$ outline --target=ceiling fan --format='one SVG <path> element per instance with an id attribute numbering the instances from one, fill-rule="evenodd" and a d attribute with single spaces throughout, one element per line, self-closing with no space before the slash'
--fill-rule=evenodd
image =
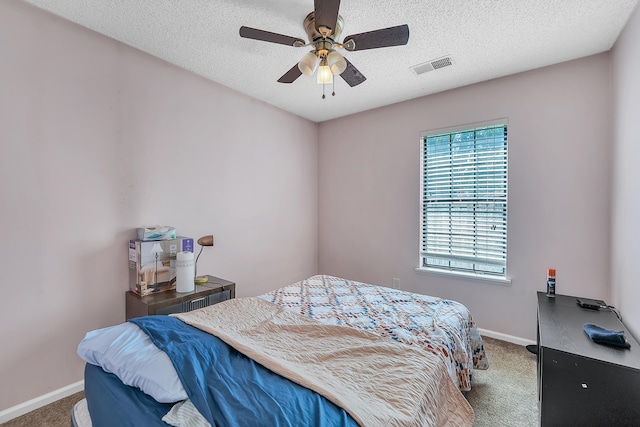
<path id="1" fill-rule="evenodd" d="M 277 81 L 281 83 L 293 83 L 301 74 L 312 75 L 317 71 L 317 82 L 322 85 L 333 82 L 333 75 L 340 75 L 349 86 L 353 87 L 364 82 L 367 78 L 343 56 L 334 49 L 339 48 L 354 51 L 403 45 L 407 44 L 409 36 L 409 29 L 407 24 L 346 36 L 342 43 L 338 42 L 343 26 L 343 19 L 338 13 L 340 5 L 340 0 L 314 0 L 314 11 L 308 14 L 303 23 L 309 42 L 293 37 L 253 28 L 242 26 L 239 32 L 241 37 L 297 47 L 313 46 L 313 50 L 308 53 Z"/>

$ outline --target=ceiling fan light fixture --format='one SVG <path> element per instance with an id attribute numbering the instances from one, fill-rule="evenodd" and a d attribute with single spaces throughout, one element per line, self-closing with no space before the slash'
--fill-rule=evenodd
<path id="1" fill-rule="evenodd" d="M 310 51 L 312 52 L 307 53 L 298 64 L 298 67 L 301 72 L 306 75 L 313 75 L 318 65 L 319 59 L 316 55 L 314 51 Z"/>
<path id="2" fill-rule="evenodd" d="M 316 74 L 317 83 L 322 84 L 323 96 L 324 100 L 325 85 L 334 83 L 334 75 L 339 75 L 351 88 L 365 82 L 366 77 L 348 60 L 340 54 L 334 52 L 334 49 L 345 49 L 350 52 L 364 50 L 406 45 L 409 38 L 409 28 L 407 24 L 354 34 L 344 37 L 342 44 L 340 41 L 344 22 L 339 12 L 341 0 L 314 0 L 314 10 L 307 15 L 303 22 L 303 26 L 307 34 L 309 43 L 301 39 L 268 31 L 244 26 L 240 26 L 240 37 L 295 47 L 313 46 L 314 50 L 296 63 L 277 80 L 280 83 L 290 84 L 297 80 L 302 74 L 309 75 Z"/>
<path id="3" fill-rule="evenodd" d="M 333 74 L 329 66 L 326 58 L 323 58 L 320 63 L 317 73 L 317 84 L 331 84 L 333 81 Z"/>
<path id="4" fill-rule="evenodd" d="M 327 55 L 326 59 L 329 67 L 330 67 L 332 74 L 338 75 L 345 71 L 346 67 L 347 67 L 347 63 L 343 56 L 339 53 L 333 50 Z"/>

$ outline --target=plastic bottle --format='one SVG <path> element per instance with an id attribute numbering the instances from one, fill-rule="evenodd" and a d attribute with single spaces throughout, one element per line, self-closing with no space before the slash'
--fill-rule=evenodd
<path id="1" fill-rule="evenodd" d="M 552 268 L 547 269 L 547 296 L 550 297 L 555 297 L 556 283 L 556 270 Z"/>

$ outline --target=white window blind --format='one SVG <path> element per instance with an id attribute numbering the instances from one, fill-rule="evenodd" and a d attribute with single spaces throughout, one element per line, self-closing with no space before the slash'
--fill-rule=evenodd
<path id="1" fill-rule="evenodd" d="M 507 122 L 459 131 L 422 135 L 422 206 L 421 251 L 422 267 L 504 276 L 506 270 L 507 221 Z"/>

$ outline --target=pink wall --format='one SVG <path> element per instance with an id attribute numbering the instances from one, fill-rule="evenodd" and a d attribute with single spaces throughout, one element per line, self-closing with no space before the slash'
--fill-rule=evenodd
<path id="1" fill-rule="evenodd" d="M 86 331 L 122 322 L 124 318 L 124 292 L 127 288 L 126 243 L 138 225 L 174 224 L 181 234 L 197 237 L 213 232 L 217 245 L 204 251 L 198 269 L 238 282 L 238 296 L 255 295 L 320 271 L 388 286 L 396 276 L 404 289 L 456 299 L 468 304 L 481 328 L 530 339 L 535 339 L 535 291 L 543 290 L 546 267 L 558 268 L 558 292 L 610 299 L 609 280 L 612 276 L 611 296 L 635 331 L 640 332 L 639 295 L 634 265 L 640 239 L 634 222 L 640 210 L 635 161 L 640 155 L 633 125 L 640 95 L 638 47 L 640 18 L 637 10 L 611 56 L 604 54 L 422 98 L 316 125 L 211 82 L 15 0 L 0 1 L 0 211 L 4 244 L 0 254 L 3 298 L 0 363 L 0 411 L 82 379 L 82 363 L 74 351 Z M 503 117 L 509 118 L 509 286 L 415 273 L 418 257 L 419 191 L 419 132 Z M 615 154 L 611 154 L 613 122 L 616 129 Z"/>
<path id="2" fill-rule="evenodd" d="M 207 248 L 200 259 L 199 270 L 237 282 L 238 296 L 255 295 L 317 273 L 317 125 L 240 94 L 20 2 L 0 1 L 0 212 L 3 241 L 0 257 L 2 300 L 0 339 L 0 411 L 83 379 L 83 364 L 76 354 L 77 345 L 87 331 L 125 321 L 124 293 L 128 288 L 127 244 L 137 226 L 160 224 L 175 225 L 180 234 L 196 237 L 213 232 L 216 246 Z"/>
<path id="3" fill-rule="evenodd" d="M 392 278 L 399 278 L 403 289 L 455 299 L 467 304 L 481 328 L 535 340 L 536 308 L 536 291 L 545 290 L 546 268 L 557 268 L 558 293 L 608 299 L 611 150 L 611 79 L 609 54 L 602 54 L 583 59 L 486 82 L 322 123 L 319 127 L 319 271 L 391 287 Z M 510 286 L 416 272 L 419 246 L 419 136 L 421 131 L 504 118 L 509 119 L 509 146 L 508 277 L 513 280 Z"/>
<path id="4" fill-rule="evenodd" d="M 640 229 L 637 224 L 640 219 L 640 171 L 638 167 L 640 156 L 640 141 L 638 123 L 640 115 L 640 42 L 640 7 L 636 9 L 614 47 L 612 55 L 614 114 L 615 143 L 612 194 L 612 245 L 611 258 L 612 278 L 611 282 L 613 304 L 621 308 L 624 316 L 623 320 L 636 338 L 640 340 L 640 275 L 638 271 L 638 256 L 640 252 Z"/>

